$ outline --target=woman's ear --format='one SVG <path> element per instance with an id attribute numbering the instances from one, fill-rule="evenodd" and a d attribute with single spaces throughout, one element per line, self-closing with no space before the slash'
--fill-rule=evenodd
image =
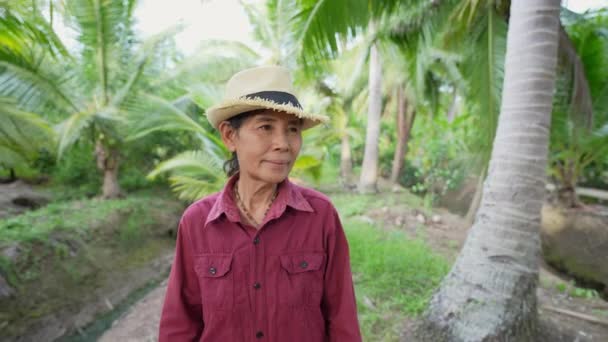
<path id="1" fill-rule="evenodd" d="M 220 133 L 223 142 L 230 152 L 236 152 L 236 145 L 235 141 L 236 135 L 236 130 L 232 127 L 228 121 L 222 121 L 219 125 L 218 129 Z"/>

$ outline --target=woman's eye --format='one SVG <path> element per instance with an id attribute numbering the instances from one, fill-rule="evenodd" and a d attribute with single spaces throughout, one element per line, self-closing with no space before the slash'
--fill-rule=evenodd
<path id="1" fill-rule="evenodd" d="M 295 127 L 290 127 L 289 130 L 291 133 L 298 133 L 300 129 L 298 128 L 300 127 L 297 127 L 293 126 Z"/>
<path id="2" fill-rule="evenodd" d="M 263 125 L 258 128 L 264 131 L 268 131 L 272 129 L 272 126 L 270 125 Z"/>

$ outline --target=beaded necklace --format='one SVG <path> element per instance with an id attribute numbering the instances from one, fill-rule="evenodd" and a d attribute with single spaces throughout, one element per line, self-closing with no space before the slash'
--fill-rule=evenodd
<path id="1" fill-rule="evenodd" d="M 260 225 L 253 217 L 249 212 L 242 201 L 238 189 L 238 182 L 236 182 L 234 186 L 234 188 L 235 196 L 237 200 L 237 204 L 242 210 L 249 221 L 254 224 L 255 227 L 259 227 Z M 272 196 L 268 205 L 264 213 L 262 220 L 265 218 L 272 204 L 276 198 L 278 190 L 276 188 L 275 191 Z"/>

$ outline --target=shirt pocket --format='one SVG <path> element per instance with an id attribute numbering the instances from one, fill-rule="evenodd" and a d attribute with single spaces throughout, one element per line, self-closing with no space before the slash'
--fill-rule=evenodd
<path id="1" fill-rule="evenodd" d="M 290 306 L 311 306 L 316 307 L 320 306 L 323 288 L 325 253 L 319 252 L 304 252 L 302 253 L 291 253 L 287 255 L 280 255 L 281 277 L 281 283 L 279 286 L 280 293 L 279 297 L 281 305 Z"/>
<path id="2" fill-rule="evenodd" d="M 198 277 L 201 299 L 203 305 L 203 309 L 226 310 L 232 309 L 234 297 L 234 276 L 232 270 L 233 255 L 229 254 L 209 254 L 207 255 L 200 255 L 195 258 L 195 271 Z"/>

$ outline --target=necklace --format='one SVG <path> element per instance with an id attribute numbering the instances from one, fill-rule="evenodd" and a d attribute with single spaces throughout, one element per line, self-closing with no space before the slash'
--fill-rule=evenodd
<path id="1" fill-rule="evenodd" d="M 238 189 L 238 182 L 236 182 L 234 187 L 235 197 L 236 197 L 238 206 L 242 209 L 245 215 L 250 222 L 254 224 L 255 227 L 259 227 L 260 225 L 253 217 L 249 212 L 242 201 Z M 262 220 L 265 218 L 269 210 L 277 195 L 277 189 L 275 189 L 275 190 L 266 209 L 265 210 Z"/>

